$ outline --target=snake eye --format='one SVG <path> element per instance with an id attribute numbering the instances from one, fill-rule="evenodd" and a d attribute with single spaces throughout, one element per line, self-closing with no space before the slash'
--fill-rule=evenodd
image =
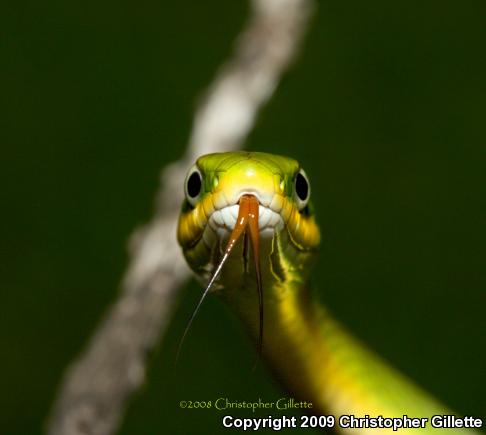
<path id="1" fill-rule="evenodd" d="M 301 169 L 297 173 L 295 177 L 294 186 L 296 202 L 299 210 L 301 210 L 305 208 L 308 202 L 310 195 L 310 185 L 307 177 L 304 171 Z"/>
<path id="2" fill-rule="evenodd" d="M 186 177 L 185 184 L 185 194 L 188 201 L 193 207 L 199 198 L 202 190 L 202 177 L 201 173 L 198 168 L 195 166 L 191 168 Z"/>

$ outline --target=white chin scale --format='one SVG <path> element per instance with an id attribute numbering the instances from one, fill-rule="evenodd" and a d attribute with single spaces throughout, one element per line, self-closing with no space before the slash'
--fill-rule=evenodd
<path id="1" fill-rule="evenodd" d="M 213 212 L 209 219 L 209 225 L 211 229 L 221 236 L 226 235 L 234 229 L 237 220 L 239 209 L 239 205 L 236 204 L 222 208 Z M 275 231 L 281 231 L 284 226 L 284 222 L 280 214 L 265 206 L 259 205 L 259 219 L 258 221 L 260 234 L 262 237 L 269 236 L 273 236 Z"/>

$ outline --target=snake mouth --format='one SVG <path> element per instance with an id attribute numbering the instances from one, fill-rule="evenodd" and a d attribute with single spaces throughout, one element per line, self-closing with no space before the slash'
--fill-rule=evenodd
<path id="1" fill-rule="evenodd" d="M 226 236 L 233 231 L 237 223 L 242 201 L 248 201 L 248 198 L 252 198 L 252 206 L 255 210 L 258 209 L 257 228 L 261 236 L 266 238 L 267 236 L 271 237 L 275 231 L 281 231 L 285 226 L 283 218 L 280 213 L 274 210 L 270 207 L 262 204 L 254 194 L 242 194 L 239 199 L 237 204 L 229 205 L 216 210 L 209 216 L 208 223 L 211 229 L 221 236 Z"/>

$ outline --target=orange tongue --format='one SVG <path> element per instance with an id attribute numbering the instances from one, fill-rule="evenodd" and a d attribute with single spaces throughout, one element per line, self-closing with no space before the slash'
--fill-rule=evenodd
<path id="1" fill-rule="evenodd" d="M 249 226 L 254 252 L 259 249 L 259 233 L 258 229 L 259 207 L 259 203 L 255 196 L 247 194 L 241 197 L 239 203 L 239 211 L 237 220 L 234 228 L 230 235 L 225 251 L 225 255 L 230 253 L 238 239 L 239 239 L 246 228 L 247 224 Z"/>
<path id="2" fill-rule="evenodd" d="M 259 248 L 259 227 L 258 223 L 259 217 L 259 201 L 254 195 L 246 194 L 240 198 L 239 205 L 239 212 L 235 226 L 231 233 L 223 255 L 212 276 L 202 296 L 193 312 L 184 332 L 180 342 L 176 360 L 177 362 L 183 342 L 191 325 L 193 320 L 210 289 L 219 275 L 234 246 L 241 236 L 245 231 L 248 225 L 256 273 L 257 289 L 259 300 L 259 329 L 258 356 L 261 356 L 263 343 L 263 291 L 261 275 Z"/>
<path id="3" fill-rule="evenodd" d="M 261 277 L 259 239 L 259 227 L 258 223 L 259 217 L 259 201 L 254 195 L 246 194 L 241 197 L 239 203 L 239 211 L 237 221 L 227 243 L 224 255 L 213 277 L 214 280 L 221 269 L 223 264 L 226 260 L 238 239 L 239 239 L 248 225 L 249 229 L 250 237 L 251 242 L 256 274 L 257 288 L 259 303 L 259 329 L 258 356 L 261 356 L 263 343 L 263 291 Z"/>

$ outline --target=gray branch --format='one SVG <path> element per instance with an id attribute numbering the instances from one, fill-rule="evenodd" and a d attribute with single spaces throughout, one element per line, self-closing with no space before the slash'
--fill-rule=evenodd
<path id="1" fill-rule="evenodd" d="M 84 350 L 66 371 L 48 423 L 48 434 L 53 435 L 112 435 L 120 425 L 129 399 L 143 384 L 150 352 L 158 343 L 170 320 L 177 293 L 190 276 L 175 238 L 177 218 L 182 198 L 182 186 L 186 171 L 199 155 L 212 152 L 239 149 L 252 127 L 259 109 L 271 96 L 282 75 L 295 55 L 314 6 L 312 0 L 253 0 L 251 16 L 237 43 L 233 57 L 223 65 L 196 112 L 194 124 L 187 151 L 182 159 L 162 170 L 160 191 L 157 196 L 156 211 L 152 221 L 133 235 L 130 244 L 131 260 L 122 284 L 122 290 Z"/>

